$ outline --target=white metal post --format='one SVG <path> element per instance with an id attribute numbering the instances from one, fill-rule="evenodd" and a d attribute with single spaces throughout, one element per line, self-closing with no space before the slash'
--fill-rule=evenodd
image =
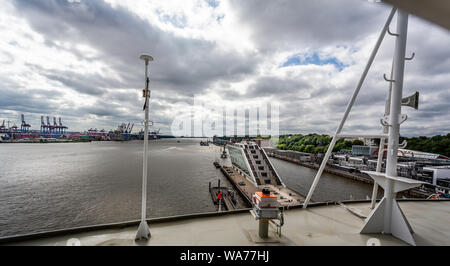
<path id="1" fill-rule="evenodd" d="M 363 171 L 370 175 L 384 190 L 384 196 L 382 200 L 367 218 L 361 233 L 381 233 L 390 234 L 412 245 L 416 245 L 412 235 L 413 230 L 395 199 L 397 193 L 415 187 L 420 186 L 423 182 L 407 178 L 397 176 L 397 163 L 399 140 L 399 134 L 400 124 L 404 122 L 407 117 L 401 114 L 401 106 L 403 85 L 406 43 L 408 19 L 408 13 L 402 10 L 398 11 L 396 40 L 394 58 L 394 79 L 389 81 L 395 83 L 391 95 L 390 111 L 389 118 L 384 120 L 389 127 L 388 147 L 386 165 L 386 173 L 367 171 Z"/>
<path id="2" fill-rule="evenodd" d="M 147 182 L 148 160 L 148 135 L 149 113 L 149 104 L 150 92 L 148 86 L 149 86 L 148 77 L 148 63 L 154 59 L 150 56 L 146 55 L 142 55 L 140 58 L 145 61 L 145 77 L 146 87 L 144 91 L 145 103 L 144 141 L 143 163 L 143 167 L 142 186 L 141 220 L 136 237 L 136 240 L 140 239 L 144 239 L 148 240 L 151 236 L 149 228 L 146 219 L 146 212 L 147 190 Z"/>
<path id="3" fill-rule="evenodd" d="M 408 13 L 399 9 L 397 21 L 397 37 L 395 46 L 394 63 L 394 88 L 391 95 L 391 99 L 389 121 L 390 126 L 388 144 L 388 151 L 386 165 L 386 176 L 397 176 L 397 165 L 399 134 L 400 124 L 401 106 L 403 86 L 404 71 L 406 48 L 408 17 Z M 388 178 L 385 190 L 386 203 L 385 216 L 385 233 L 391 233 L 391 220 L 393 200 L 395 199 L 396 194 L 394 191 L 394 181 Z"/>
<path id="4" fill-rule="evenodd" d="M 362 75 L 354 92 L 345 112 L 340 124 L 337 129 L 326 153 L 321 164 L 319 169 L 312 184 L 306 199 L 303 205 L 303 208 L 307 208 L 307 206 L 314 192 L 333 149 L 336 143 L 338 136 L 342 129 L 352 107 L 363 84 L 369 70 L 372 64 L 380 46 L 389 26 L 392 19 L 396 11 L 396 7 L 393 7 L 383 28 L 380 34 L 373 50 L 367 63 Z"/>
<path id="5" fill-rule="evenodd" d="M 386 138 L 381 138 L 380 140 L 378 156 L 377 161 L 376 172 L 381 172 L 382 168 L 383 154 L 384 156 Z M 392 82 L 389 82 L 389 89 L 386 100 L 385 105 L 385 111 L 384 115 L 387 116 L 390 114 L 391 95 L 392 93 Z M 376 200 L 378 193 L 378 185 L 374 179 L 374 181 L 373 191 L 372 195 L 370 208 L 373 209 L 375 208 Z M 389 131 L 389 126 L 385 125 L 383 127 L 383 134 L 387 134 Z M 393 80 L 394 59 L 392 62 L 391 70 L 390 79 Z"/>

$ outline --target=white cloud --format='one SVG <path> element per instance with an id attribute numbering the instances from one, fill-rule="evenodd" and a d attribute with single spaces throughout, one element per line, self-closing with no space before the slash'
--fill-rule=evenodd
<path id="1" fill-rule="evenodd" d="M 309 1 L 244 1 L 224 0 L 213 6 L 202 0 L 157 1 L 121 0 L 76 1 L 52 0 L 45 2 L 32 2 L 21 0 L 10 0 L 0 7 L 0 95 L 0 119 L 16 120 L 24 112 L 36 129 L 40 115 L 62 115 L 73 130 L 85 130 L 91 127 L 110 129 L 125 121 L 139 122 L 142 118 L 142 99 L 139 95 L 143 85 L 143 66 L 137 58 L 140 52 L 151 52 L 155 59 L 150 68 L 152 95 L 151 112 L 157 127 L 167 131 L 177 112 L 177 101 L 190 102 L 195 94 L 215 104 L 238 108 L 254 101 L 267 102 L 278 100 L 282 101 L 280 130 L 285 133 L 333 133 L 354 89 L 390 7 L 353 0 L 348 3 L 354 6 L 351 10 L 332 0 Z M 448 32 L 415 17 L 411 17 L 407 52 L 416 52 L 416 59 L 406 64 L 405 96 L 417 90 L 421 92 L 421 111 L 404 109 L 411 117 L 403 126 L 402 134 L 417 135 L 441 134 L 449 131 L 450 119 L 449 106 L 441 94 L 448 92 L 450 59 L 450 52 L 447 47 L 450 40 Z M 383 112 L 384 99 L 388 84 L 382 80 L 382 73 L 389 73 L 394 41 L 393 37 L 386 37 L 347 124 L 351 130 L 380 130 L 379 119 Z M 289 58 L 295 55 L 306 57 L 315 53 L 323 60 L 332 58 L 346 66 L 340 69 L 332 64 L 311 64 L 280 67 Z"/>

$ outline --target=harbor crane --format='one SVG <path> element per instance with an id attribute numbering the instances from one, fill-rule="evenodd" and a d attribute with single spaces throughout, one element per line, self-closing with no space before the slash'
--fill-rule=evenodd
<path id="1" fill-rule="evenodd" d="M 24 133 L 28 133 L 31 126 L 31 125 L 25 122 L 24 114 L 21 114 L 21 132 Z"/>
<path id="2" fill-rule="evenodd" d="M 51 125 L 49 116 L 46 117 L 47 125 L 48 133 L 49 133 L 51 134 L 53 130 L 53 126 Z"/>
<path id="3" fill-rule="evenodd" d="M 60 132 L 61 134 L 65 134 L 67 129 L 68 129 L 68 127 L 63 125 L 61 119 L 61 117 L 59 117 L 59 124 Z"/>
<path id="4" fill-rule="evenodd" d="M 56 117 L 53 117 L 53 123 L 54 133 L 57 133 L 58 135 L 59 131 L 59 125 L 57 124 Z"/>
<path id="5" fill-rule="evenodd" d="M 44 117 L 45 116 L 41 116 L 41 132 L 43 133 L 47 133 L 48 131 L 48 126 L 45 124 Z"/>
<path id="6" fill-rule="evenodd" d="M 6 132 L 5 121 L 4 119 L 3 122 L 1 126 L 0 127 L 0 132 Z"/>
<path id="7" fill-rule="evenodd" d="M 131 133 L 134 126 L 134 124 L 133 122 L 128 132 L 126 133 Z"/>

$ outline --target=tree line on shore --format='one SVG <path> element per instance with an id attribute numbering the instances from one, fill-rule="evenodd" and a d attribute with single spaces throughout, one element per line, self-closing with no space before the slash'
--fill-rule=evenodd
<path id="1" fill-rule="evenodd" d="M 436 135 L 432 137 L 427 137 L 423 136 L 410 138 L 400 137 L 400 144 L 403 140 L 407 140 L 407 149 L 439 154 L 450 157 L 450 132 L 446 135 Z"/>
<path id="2" fill-rule="evenodd" d="M 306 135 L 298 134 L 290 134 L 288 135 L 281 135 L 278 143 L 277 148 L 285 150 L 290 150 L 311 153 L 325 153 L 327 150 L 332 139 L 332 137 L 328 135 L 310 134 Z M 407 149 L 425 152 L 435 153 L 447 156 L 450 156 L 450 132 L 446 135 L 438 135 L 431 137 L 422 136 L 409 138 L 405 137 L 400 137 L 400 143 L 404 140 L 408 142 Z M 354 141 L 339 139 L 332 151 L 335 152 L 342 150 L 351 150 L 353 145 L 364 145 L 363 141 L 359 140 L 352 140 Z M 375 144 L 378 145 L 379 141 Z"/>

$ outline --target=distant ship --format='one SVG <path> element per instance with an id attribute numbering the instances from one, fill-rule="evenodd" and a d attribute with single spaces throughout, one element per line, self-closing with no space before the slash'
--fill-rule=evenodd
<path id="1" fill-rule="evenodd" d="M 150 140 L 154 139 L 153 140 L 165 138 L 175 138 L 175 136 L 170 135 L 166 135 L 160 134 L 160 129 L 156 130 L 158 131 L 149 131 L 148 135 Z M 141 129 L 138 134 L 140 140 L 141 139 L 142 141 L 144 134 L 144 133 L 143 129 Z"/>

